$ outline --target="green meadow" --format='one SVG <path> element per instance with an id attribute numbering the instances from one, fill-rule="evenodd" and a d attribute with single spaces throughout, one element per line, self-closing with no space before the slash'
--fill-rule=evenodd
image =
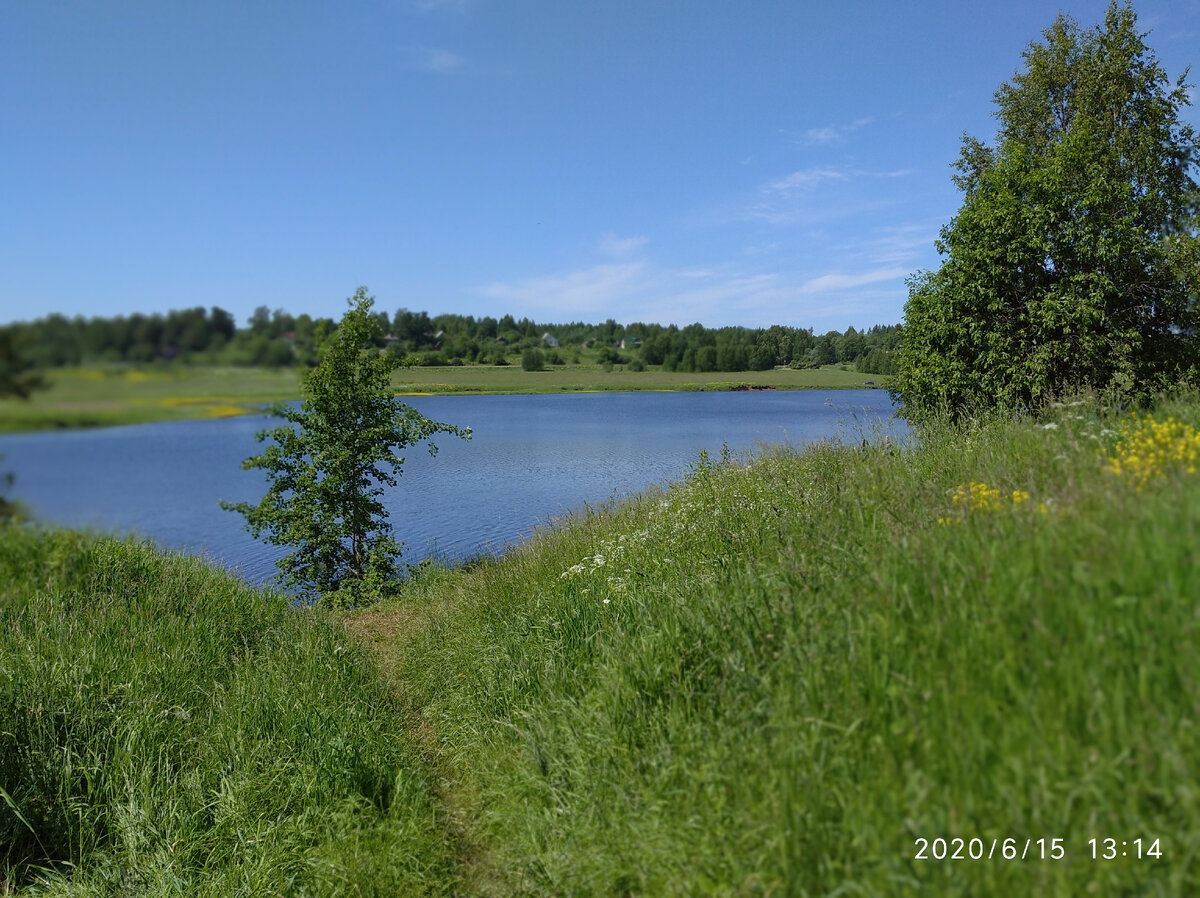
<path id="1" fill-rule="evenodd" d="M 122 425 L 157 421 L 220 417 L 245 414 L 272 402 L 300 398 L 299 374 L 296 369 L 170 366 L 116 366 L 54 369 L 43 373 L 49 388 L 33 392 L 27 402 L 6 402 L 0 409 L 0 432 Z"/>
<path id="2" fill-rule="evenodd" d="M 540 372 L 527 372 L 515 364 L 507 366 L 454 366 L 405 369 L 396 374 L 397 389 L 415 392 L 526 393 L 546 393 L 566 391 L 709 390 L 720 390 L 743 386 L 783 389 L 855 389 L 868 384 L 881 385 L 887 380 L 883 376 L 867 374 L 836 365 L 804 369 L 777 368 L 765 371 L 696 373 L 664 371 L 657 366 L 636 373 L 618 365 L 607 371 L 603 366 L 586 364 L 551 366 Z"/>
<path id="3" fill-rule="evenodd" d="M 556 523 L 504 555 L 452 569 L 418 565 L 398 601 L 347 615 L 295 608 L 277 594 L 253 591 L 197 562 L 98 537 L 10 525 L 0 543 L 0 892 L 34 895 L 697 895 L 1032 896 L 1200 894 L 1199 580 L 1194 556 L 1200 535 L 1200 398 L 1185 395 L 1140 416 L 1087 403 L 1061 404 L 1035 418 L 930 424 L 907 446 L 865 432 L 859 444 L 700 459 L 683 482 Z"/>
<path id="4" fill-rule="evenodd" d="M 273 402 L 300 399 L 299 369 L 171 365 L 155 366 L 115 366 L 55 369 L 45 374 L 50 388 L 34 392 L 28 402 L 0 405 L 0 432 L 103 426 L 161 421 L 220 417 L 252 413 Z M 885 384 L 885 378 L 834 366 L 812 369 L 776 369 L 762 372 L 700 373 L 667 372 L 654 367 L 638 372 L 592 364 L 557 365 L 540 372 L 524 372 L 518 361 L 506 366 L 477 365 L 405 368 L 396 373 L 393 384 L 398 394 L 491 393 L 545 393 L 569 391 L 714 390 L 748 387 L 783 389 L 843 389 Z"/>

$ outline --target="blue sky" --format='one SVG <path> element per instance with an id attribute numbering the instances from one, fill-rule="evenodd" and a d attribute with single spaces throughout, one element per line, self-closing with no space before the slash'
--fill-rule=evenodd
<path id="1" fill-rule="evenodd" d="M 901 321 L 909 273 L 938 265 L 933 239 L 960 205 L 949 172 L 964 131 L 991 141 L 994 90 L 1018 69 L 1022 50 L 1064 9 L 1088 26 L 1102 19 L 1106 0 L 972 2 L 873 0 L 675 0 L 359 0 L 343 3 L 282 0 L 7 0 L 0 10 L 0 323 L 58 312 L 91 316 L 220 305 L 243 322 L 257 305 L 338 317 L 358 284 L 368 285 L 381 307 L 536 319 L 815 327 L 818 331 Z M 1149 42 L 1172 78 L 1200 60 L 1200 0 L 1155 0 L 1134 4 Z"/>

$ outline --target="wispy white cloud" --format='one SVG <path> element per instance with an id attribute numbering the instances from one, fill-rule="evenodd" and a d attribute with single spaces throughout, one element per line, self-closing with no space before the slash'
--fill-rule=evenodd
<path id="1" fill-rule="evenodd" d="M 863 243 L 862 255 L 870 264 L 883 265 L 910 262 L 931 250 L 938 236 L 938 228 L 922 224 L 910 224 L 881 228 Z"/>
<path id="2" fill-rule="evenodd" d="M 638 235 L 626 237 L 620 237 L 610 232 L 602 237 L 597 247 L 599 253 L 609 256 L 626 256 L 640 249 L 649 243 L 649 237 Z"/>
<path id="3" fill-rule="evenodd" d="M 411 6 L 422 12 L 462 14 L 466 12 L 470 4 L 470 0 L 410 0 Z"/>
<path id="4" fill-rule="evenodd" d="M 773 272 L 750 273 L 733 271 L 723 273 L 714 271 L 699 285 L 679 282 L 672 276 L 679 273 L 669 273 L 665 280 L 671 302 L 682 311 L 675 320 L 696 320 L 719 321 L 723 318 L 746 321 L 740 313 L 773 305 L 781 294 L 781 276 Z"/>
<path id="5" fill-rule="evenodd" d="M 709 220 L 708 224 L 719 224 L 731 221 L 753 221 L 775 226 L 795 226 L 799 224 L 812 224 L 864 214 L 895 202 L 888 193 L 875 190 L 865 194 L 859 187 L 864 181 L 903 178 L 913 173 L 911 169 L 878 170 L 833 166 L 806 168 L 762 184 L 754 195 Z"/>
<path id="6" fill-rule="evenodd" d="M 622 322 L 643 321 L 685 324 L 697 320 L 711 326 L 734 324 L 754 327 L 776 324 L 844 330 L 850 323 L 860 326 L 898 321 L 906 292 L 901 284 L 887 284 L 905 277 L 910 269 L 899 266 L 876 267 L 865 270 L 843 270 L 812 277 L 800 272 L 757 270 L 721 264 L 708 268 L 665 268 L 643 260 L 586 267 L 554 274 L 489 284 L 473 290 L 512 314 L 551 317 L 555 320 L 613 318 Z"/>
<path id="7" fill-rule="evenodd" d="M 799 285 L 796 292 L 802 295 L 854 288 L 885 281 L 900 279 L 909 275 L 909 269 L 898 266 L 891 266 L 857 273 L 831 273 L 812 278 Z"/>
<path id="8" fill-rule="evenodd" d="M 408 50 L 410 65 L 414 68 L 424 71 L 436 73 L 450 73 L 460 69 L 466 65 L 466 60 L 462 57 L 447 50 L 427 47 L 413 47 Z"/>
<path id="9" fill-rule="evenodd" d="M 766 190 L 774 192 L 786 192 L 798 189 L 808 189 L 824 183 L 846 180 L 849 176 L 845 171 L 827 167 L 825 168 L 813 168 L 797 171 L 781 179 L 771 182 L 766 186 Z"/>
<path id="10" fill-rule="evenodd" d="M 490 298 L 514 304 L 523 309 L 550 310 L 560 313 L 597 313 L 625 301 L 631 295 L 636 294 L 646 286 L 643 281 L 647 266 L 641 260 L 625 263 L 604 264 L 557 274 L 507 282 L 494 282 L 479 289 L 479 293 Z"/>
<path id="11" fill-rule="evenodd" d="M 763 188 L 765 192 L 785 193 L 799 189 L 807 189 L 824 184 L 872 178 L 901 178 L 912 174 L 912 169 L 900 169 L 881 171 L 862 169 L 827 167 L 816 167 L 797 171 L 785 177 L 769 183 Z"/>
<path id="12" fill-rule="evenodd" d="M 764 255 L 772 253 L 779 249 L 781 245 L 779 241 L 772 240 L 772 241 L 754 243 L 747 246 L 742 249 L 742 254 L 751 257 Z"/>
<path id="13" fill-rule="evenodd" d="M 850 134 L 864 127 L 873 121 L 873 117 L 863 117 L 849 123 L 833 124 L 805 130 L 798 137 L 798 142 L 808 145 L 830 145 L 844 142 Z"/>

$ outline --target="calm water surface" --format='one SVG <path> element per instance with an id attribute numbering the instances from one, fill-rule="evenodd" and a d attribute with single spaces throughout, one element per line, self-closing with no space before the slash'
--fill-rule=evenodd
<path id="1" fill-rule="evenodd" d="M 882 426 L 902 434 L 904 423 L 890 420 L 894 409 L 885 390 L 722 393 L 609 393 L 526 396 L 419 396 L 407 401 L 431 419 L 473 428 L 471 442 L 443 436 L 435 459 L 421 446 L 409 448 L 399 486 L 386 498 L 390 515 L 409 564 L 433 553 L 454 560 L 501 549 L 534 529 L 587 504 L 603 503 L 683 476 L 703 448 L 714 454 L 726 443 L 733 451 L 786 442 L 795 445 L 830 437 L 857 441 L 865 430 Z M 218 500 L 256 502 L 266 489 L 261 471 L 241 471 L 241 460 L 260 451 L 255 432 L 276 422 L 257 415 L 236 418 L 0 437 L 1 469 L 14 472 L 17 479 L 12 493 L 44 521 L 148 536 L 164 546 L 201 554 L 259 583 L 271 578 L 280 550 L 255 541 L 244 530 L 242 516 L 219 509 Z"/>

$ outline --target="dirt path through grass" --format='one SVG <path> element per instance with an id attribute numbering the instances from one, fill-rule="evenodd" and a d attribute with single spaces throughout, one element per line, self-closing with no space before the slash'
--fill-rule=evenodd
<path id="1" fill-rule="evenodd" d="M 479 809 L 470 786 L 460 780 L 446 754 L 446 747 L 430 722 L 396 673 L 397 665 L 393 662 L 415 639 L 436 622 L 453 614 L 453 602 L 428 603 L 397 603 L 356 612 L 343 618 L 347 632 L 376 659 L 381 679 L 388 684 L 408 713 L 407 725 L 419 743 L 426 762 L 437 785 L 435 799 L 444 812 L 442 828 L 455 858 L 455 894 L 495 898 L 515 894 L 489 850 L 486 838 L 476 824 Z"/>

